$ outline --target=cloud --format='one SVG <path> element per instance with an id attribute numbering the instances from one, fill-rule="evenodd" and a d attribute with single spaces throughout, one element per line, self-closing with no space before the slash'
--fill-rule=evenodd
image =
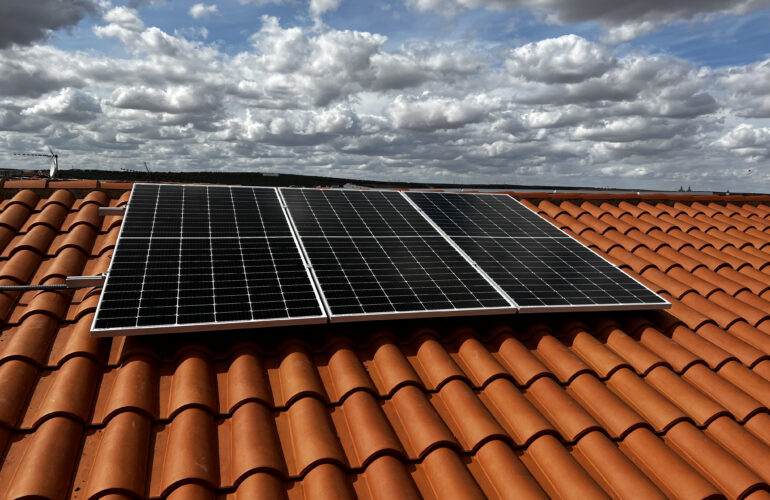
<path id="1" fill-rule="evenodd" d="M 512 50 L 506 61 L 506 68 L 512 73 L 529 80 L 546 83 L 575 83 L 594 77 L 601 76 L 615 64 L 615 59 L 605 47 L 588 41 L 576 35 L 571 34 L 556 38 L 546 39 L 538 42 L 530 43 Z"/>
<path id="2" fill-rule="evenodd" d="M 428 132 L 443 129 L 455 129 L 463 127 L 469 124 L 480 122 L 486 118 L 490 111 L 500 106 L 498 101 L 485 95 L 472 96 L 459 100 L 426 96 L 419 98 L 411 98 L 399 95 L 389 107 L 387 112 L 396 128 Z"/>
<path id="3" fill-rule="evenodd" d="M 762 160 L 770 159 L 770 128 L 760 128 L 744 123 L 739 125 L 718 139 L 714 144 L 719 147 L 729 150 L 741 156 L 751 162 L 758 162 Z"/>
<path id="4" fill-rule="evenodd" d="M 727 69 L 726 74 L 719 79 L 720 86 L 728 93 L 727 104 L 735 111 L 738 116 L 749 118 L 770 118 L 770 100 L 768 96 L 770 92 L 770 59 L 746 66 Z"/>
<path id="5" fill-rule="evenodd" d="M 218 12 L 218 8 L 216 4 L 208 5 L 202 3 L 198 3 L 189 8 L 189 15 L 196 19 L 207 17 Z"/>
<path id="6" fill-rule="evenodd" d="M 43 65 L 38 61 L 24 57 L 25 51 L 13 53 L 7 52 L 0 52 L 0 96 L 11 97 L 38 97 L 49 92 L 70 86 L 80 86 L 84 84 L 83 79 L 62 67 L 60 71 L 56 67 Z"/>
<path id="7" fill-rule="evenodd" d="M 310 0 L 309 9 L 311 14 L 315 17 L 319 17 L 325 13 L 329 11 L 337 10 L 342 0 Z"/>
<path id="8" fill-rule="evenodd" d="M 481 42 L 411 41 L 398 45 L 379 33 L 331 28 L 327 26 L 282 26 L 277 18 L 265 17 L 237 54 L 182 28 L 171 33 L 143 21 L 139 11 L 119 6 L 106 11 L 94 34 L 112 39 L 110 52 L 65 50 L 41 44 L 0 52 L 0 146 L 50 144 L 83 168 L 136 168 L 136 158 L 149 158 L 158 169 L 239 170 L 267 169 L 295 173 L 397 180 L 578 185 L 611 185 L 633 188 L 691 185 L 695 188 L 739 188 L 724 175 L 725 164 L 743 168 L 748 160 L 769 168 L 764 114 L 770 60 L 746 66 L 709 69 L 669 55 L 614 51 L 610 46 L 571 34 L 516 47 L 505 41 L 491 47 Z M 770 180 L 753 179 L 744 189 L 770 189 Z M 736 132 L 734 127 L 750 118 L 752 123 Z"/>
<path id="9" fill-rule="evenodd" d="M 640 35 L 657 29 L 664 25 L 683 20 L 705 19 L 707 15 L 720 14 L 740 14 L 770 6 L 770 0 L 737 0 L 730 2 L 719 0 L 701 0 L 696 2 L 689 0 L 631 0 L 620 2 L 613 0 L 407 0 L 407 6 L 418 11 L 432 11 L 448 17 L 454 17 L 465 9 L 482 8 L 493 10 L 531 9 L 545 13 L 548 21 L 561 24 L 579 23 L 589 21 L 598 21 L 605 27 L 605 42 L 614 43 L 629 40 Z"/>
<path id="10" fill-rule="evenodd" d="M 660 119 L 653 119 L 637 116 L 617 118 L 607 120 L 603 120 L 599 123 L 594 125 L 577 125 L 572 132 L 572 139 L 587 140 L 601 142 L 628 142 L 670 138 L 678 134 L 693 135 L 692 124 Z"/>
<path id="11" fill-rule="evenodd" d="M 557 83 L 564 78 L 562 69 L 550 67 L 549 62 L 534 65 L 537 77 L 540 81 L 529 84 L 516 82 L 527 79 L 525 75 L 511 74 L 513 80 L 511 84 L 519 89 L 517 100 L 522 103 L 553 107 L 557 105 L 578 105 L 591 107 L 593 116 L 603 117 L 614 112 L 627 115 L 691 118 L 716 112 L 720 107 L 711 93 L 712 75 L 709 71 L 696 68 L 686 61 L 666 56 L 630 55 L 616 61 L 611 68 L 599 75 L 593 70 L 594 76 L 580 81 Z M 556 75 L 551 75 L 548 70 L 554 71 Z"/>
<path id="12" fill-rule="evenodd" d="M 119 87 L 113 93 L 110 100 L 111 105 L 118 108 L 141 110 L 159 113 L 179 114 L 186 113 L 203 113 L 214 112 L 219 108 L 220 102 L 218 96 L 206 92 L 202 92 L 200 88 L 195 88 L 191 86 L 179 86 L 160 89 L 145 87 Z"/>
<path id="13" fill-rule="evenodd" d="M 294 106 L 325 106 L 358 92 L 372 90 L 383 91 L 413 87 L 432 81 L 442 81 L 448 84 L 468 76 L 483 67 L 482 58 L 469 49 L 462 50 L 454 46 L 440 46 L 433 44 L 413 44 L 394 54 L 383 50 L 387 38 L 378 34 L 348 30 L 325 30 L 318 34 L 296 27 L 282 29 L 277 18 L 264 15 L 261 29 L 251 37 L 254 51 L 238 54 L 233 61 L 244 69 L 239 72 L 241 77 L 233 92 L 266 105 L 271 101 L 273 107 Z"/>
<path id="14" fill-rule="evenodd" d="M 106 12 L 103 17 L 103 20 L 109 23 L 130 31 L 134 31 L 138 32 L 144 30 L 144 24 L 138 16 L 138 12 L 134 9 L 129 8 L 122 6 L 118 6 Z"/>
<path id="15" fill-rule="evenodd" d="M 97 0 L 3 0 L 0 4 L 0 49 L 7 48 L 14 44 L 22 46 L 47 38 L 52 31 L 74 26 L 86 16 L 98 12 Z"/>
<path id="16" fill-rule="evenodd" d="M 65 122 L 83 123 L 93 121 L 102 111 L 99 101 L 91 95 L 85 92 L 71 88 L 67 88 L 56 94 L 39 100 L 32 106 L 21 111 L 21 115 L 38 116 L 43 116 Z"/>

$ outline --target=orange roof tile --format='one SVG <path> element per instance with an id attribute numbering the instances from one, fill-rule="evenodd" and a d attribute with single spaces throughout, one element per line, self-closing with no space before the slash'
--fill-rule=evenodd
<path id="1" fill-rule="evenodd" d="M 671 300 L 669 311 L 545 315 L 367 324 L 198 335 L 96 339 L 88 336 L 99 290 L 0 292 L 0 490 L 6 497 L 95 498 L 111 494 L 134 498 L 391 498 L 702 497 L 758 498 L 770 491 L 770 197 L 644 194 L 640 196 L 526 193 L 531 207 Z M 117 238 L 121 217 L 98 215 L 98 207 L 126 205 L 130 182 L 5 182 L 4 190 L 18 189 L 0 203 L 0 284 L 60 282 L 67 275 L 104 273 Z"/>

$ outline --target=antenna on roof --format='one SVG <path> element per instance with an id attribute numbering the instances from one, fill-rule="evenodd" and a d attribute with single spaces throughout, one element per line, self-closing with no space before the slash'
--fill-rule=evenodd
<path id="1" fill-rule="evenodd" d="M 12 153 L 16 156 L 39 157 L 45 157 L 50 159 L 49 177 L 53 179 L 56 175 L 58 170 L 58 154 L 55 153 L 50 146 L 47 146 L 50 154 L 38 153 Z"/>

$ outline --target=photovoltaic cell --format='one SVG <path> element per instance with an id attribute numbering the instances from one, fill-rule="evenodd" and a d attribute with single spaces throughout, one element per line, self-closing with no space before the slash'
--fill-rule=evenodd
<path id="1" fill-rule="evenodd" d="M 325 322 L 326 318 L 309 273 L 304 263 L 276 191 L 269 188 L 136 184 L 134 188 L 91 331 L 99 335 L 129 334 L 230 328 L 245 326 L 263 326 L 285 322 L 299 323 Z"/>
<path id="2" fill-rule="evenodd" d="M 549 223 L 510 196 L 504 195 L 415 192 L 406 192 L 408 197 L 414 201 L 427 216 L 432 219 L 449 237 L 568 237 L 565 233 Z"/>
<path id="3" fill-rule="evenodd" d="M 397 191 L 375 191 L 288 189 L 282 188 L 281 192 L 334 322 L 348 320 L 365 315 L 382 317 L 420 315 L 489 314 L 515 311 L 511 304 Z"/>
<path id="4" fill-rule="evenodd" d="M 407 196 L 429 217 L 495 282 L 518 304 L 521 312 L 606 309 L 647 309 L 668 307 L 667 302 L 613 265 L 536 214 L 508 195 L 408 192 Z"/>
<path id="5" fill-rule="evenodd" d="M 439 235 L 428 221 L 397 191 L 365 191 L 330 189 L 290 189 L 282 188 L 281 192 L 286 202 L 300 237 L 311 237 L 315 236 L 330 237 L 344 236 L 348 237 L 399 237 L 433 235 Z"/>

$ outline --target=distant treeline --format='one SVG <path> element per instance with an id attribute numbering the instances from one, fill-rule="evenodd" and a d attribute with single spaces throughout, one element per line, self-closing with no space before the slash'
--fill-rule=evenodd
<path id="1" fill-rule="evenodd" d="M 423 183 L 393 182 L 344 178 L 300 175 L 294 174 L 277 174 L 254 172 L 164 172 L 122 171 L 88 170 L 73 169 L 69 170 L 59 170 L 58 178 L 78 179 L 121 180 L 127 181 L 150 182 L 204 183 L 261 186 L 341 187 L 347 184 L 364 187 L 383 188 L 447 188 L 452 189 L 466 188 L 470 186 L 447 183 Z M 596 188 L 580 187 L 535 186 L 492 184 L 484 185 L 478 184 L 473 188 L 488 189 L 519 189 L 551 191 L 555 189 L 582 190 L 590 190 Z"/>

